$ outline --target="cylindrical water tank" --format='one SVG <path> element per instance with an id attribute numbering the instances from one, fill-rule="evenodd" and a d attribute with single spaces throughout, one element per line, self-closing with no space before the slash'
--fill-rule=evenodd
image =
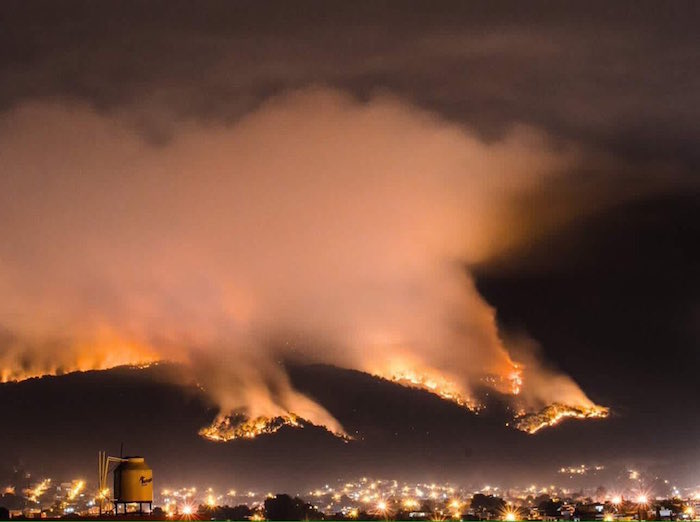
<path id="1" fill-rule="evenodd" d="M 152 470 L 146 463 L 144 457 L 127 457 L 114 469 L 114 497 L 116 501 L 125 503 L 140 502 L 149 503 L 153 502 L 153 477 Z"/>

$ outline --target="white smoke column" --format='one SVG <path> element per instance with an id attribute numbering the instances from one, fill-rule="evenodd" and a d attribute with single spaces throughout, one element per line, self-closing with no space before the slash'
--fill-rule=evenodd
<path id="1" fill-rule="evenodd" d="M 510 234 L 507 209 L 512 198 L 526 193 L 575 162 L 572 151 L 552 151 L 543 137 L 529 129 L 516 129 L 502 140 L 488 144 L 458 126 L 384 96 L 362 104 L 333 91 L 313 90 L 279 97 L 231 126 L 179 125 L 169 143 L 155 147 L 141 140 L 119 115 L 98 115 L 86 108 L 36 105 L 17 108 L 0 122 L 0 325 L 6 332 L 0 347 L 0 364 L 4 379 L 120 363 L 165 359 L 183 361 L 224 412 L 239 411 L 249 416 L 276 416 L 289 411 L 340 432 L 340 425 L 319 405 L 293 390 L 278 361 L 283 358 L 328 362 L 389 377 L 414 373 L 432 381 L 441 379 L 464 397 L 486 381 L 501 389 L 515 368 L 496 328 L 495 312 L 479 295 L 465 268 L 522 239 Z"/>

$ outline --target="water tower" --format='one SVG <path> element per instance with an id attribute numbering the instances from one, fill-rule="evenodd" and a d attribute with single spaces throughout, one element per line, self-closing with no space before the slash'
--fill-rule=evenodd
<path id="1" fill-rule="evenodd" d="M 143 504 L 148 504 L 148 512 L 152 512 L 153 494 L 153 476 L 151 468 L 147 465 L 143 457 L 135 456 L 131 457 L 126 457 L 118 464 L 114 470 L 114 496 L 115 514 L 119 514 L 119 506 L 123 505 L 123 512 L 126 514 L 127 504 L 139 503 L 139 513 L 143 513 Z"/>
<path id="2" fill-rule="evenodd" d="M 152 469 L 148 466 L 143 457 L 138 456 L 116 457 L 107 456 L 105 452 L 100 452 L 99 461 L 100 487 L 100 512 L 102 512 L 103 503 L 109 491 L 106 487 L 107 477 L 110 463 L 117 463 L 113 470 L 113 498 L 111 502 L 114 506 L 114 514 L 118 516 L 122 505 L 122 513 L 127 514 L 127 504 L 138 504 L 139 508 L 138 512 L 143 513 L 144 504 L 148 506 L 148 512 L 152 512 L 153 494 L 153 476 Z"/>

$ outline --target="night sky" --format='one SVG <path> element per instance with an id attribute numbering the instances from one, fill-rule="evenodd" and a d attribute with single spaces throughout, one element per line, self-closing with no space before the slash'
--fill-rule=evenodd
<path id="1" fill-rule="evenodd" d="M 145 454 L 160 481 L 288 489 L 363 475 L 513 483 L 555 479 L 559 466 L 602 463 L 612 470 L 643 469 L 690 486 L 700 484 L 700 278 L 695 250 L 700 238 L 700 43 L 700 6 L 690 2 L 8 2 L 0 4 L 0 364 L 5 381 L 0 387 L 0 474 L 19 464 L 38 474 L 93 474 L 95 453 L 100 449 Z M 397 335 L 427 367 L 454 371 L 466 388 L 530 350 L 535 374 L 569 376 L 591 402 L 611 408 L 608 419 L 570 420 L 532 435 L 507 428 L 509 401 L 501 389 L 488 394 L 486 411 L 477 415 L 434 395 L 370 376 L 386 374 L 372 359 Z M 346 442 L 315 426 L 247 440 L 215 444 L 196 435 L 221 410 L 260 404 L 261 396 L 303 404 L 325 425 L 337 421 L 356 441 Z M 173 361 L 137 371 L 120 368 L 22 380 L 29 376 L 118 366 L 145 358 Z M 541 408 L 558 390 L 529 389 L 526 373 L 523 395 Z M 311 406 L 299 401 L 296 391 L 313 399 Z"/>

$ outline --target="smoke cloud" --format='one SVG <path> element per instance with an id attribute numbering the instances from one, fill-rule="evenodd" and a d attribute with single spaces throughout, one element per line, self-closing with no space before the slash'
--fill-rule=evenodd
<path id="1" fill-rule="evenodd" d="M 127 114 L 98 114 L 82 105 L 25 104 L 4 115 L 0 123 L 0 356 L 2 381 L 46 374 L 160 360 L 179 361 L 225 414 L 277 417 L 291 413 L 341 434 L 342 425 L 318 403 L 294 390 L 281 362 L 322 362 L 355 369 L 418 386 L 475 408 L 479 389 L 494 388 L 513 395 L 530 410 L 556 402 L 581 407 L 593 404 L 570 378 L 543 370 L 534 358 L 519 366 L 498 330 L 495 310 L 480 296 L 467 269 L 526 239 L 509 211 L 510 205 L 576 165 L 576 148 L 551 145 L 544 136 L 529 128 L 515 128 L 502 140 L 486 143 L 471 132 L 388 96 L 360 103 L 336 91 L 313 89 L 274 98 L 232 125 L 179 124 L 169 142 L 156 146 L 136 134 Z"/>

